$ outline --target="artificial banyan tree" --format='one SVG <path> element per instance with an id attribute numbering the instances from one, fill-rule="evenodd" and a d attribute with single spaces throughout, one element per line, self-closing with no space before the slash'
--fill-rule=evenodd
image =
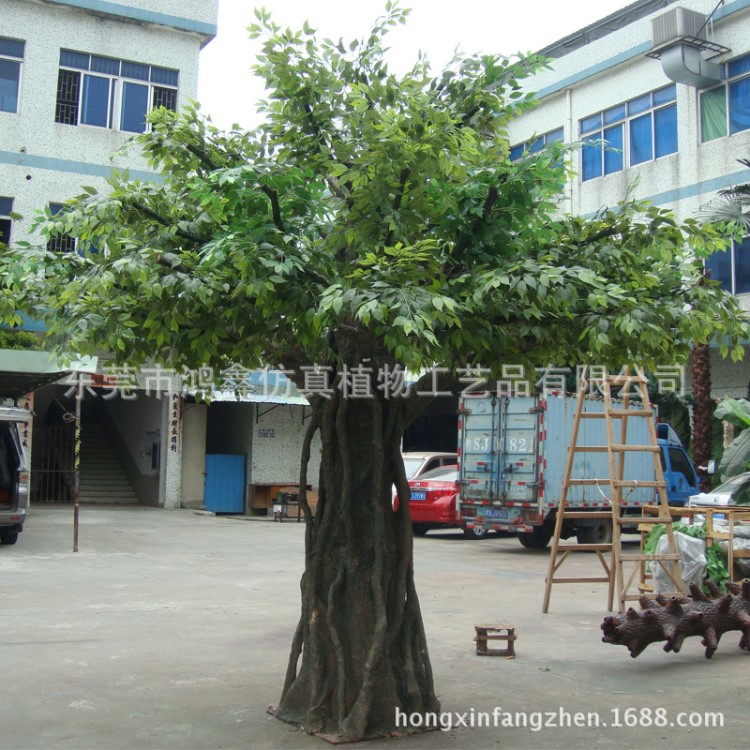
<path id="1" fill-rule="evenodd" d="M 741 649 L 750 650 L 750 579 L 745 579 L 741 584 L 726 583 L 728 594 L 723 594 L 712 581 L 706 581 L 707 595 L 695 583 L 690 586 L 691 596 L 676 595 L 668 596 L 661 594 L 652 599 L 644 596 L 640 598 L 641 611 L 630 608 L 624 613 L 605 617 L 601 626 L 604 642 L 626 646 L 633 658 L 637 657 L 652 643 L 665 641 L 664 651 L 678 653 L 685 639 L 694 636 L 701 636 L 706 658 L 712 657 L 723 634 L 730 631 L 738 631 L 742 634 L 739 643 Z"/>

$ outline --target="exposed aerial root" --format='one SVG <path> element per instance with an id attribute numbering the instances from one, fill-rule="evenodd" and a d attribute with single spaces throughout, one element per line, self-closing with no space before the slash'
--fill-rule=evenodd
<path id="1" fill-rule="evenodd" d="M 706 658 L 712 657 L 723 634 L 730 631 L 740 631 L 742 635 L 739 644 L 740 648 L 750 650 L 750 579 L 745 579 L 741 584 L 727 583 L 728 594 L 723 595 L 715 585 L 708 583 L 709 595 L 704 594 L 695 584 L 690 587 L 691 597 L 658 595 L 655 599 L 640 598 L 641 611 L 630 608 L 627 612 L 605 617 L 601 625 L 604 642 L 626 646 L 633 658 L 641 654 L 650 643 L 665 641 L 664 651 L 678 653 L 686 637 L 701 636 Z"/>

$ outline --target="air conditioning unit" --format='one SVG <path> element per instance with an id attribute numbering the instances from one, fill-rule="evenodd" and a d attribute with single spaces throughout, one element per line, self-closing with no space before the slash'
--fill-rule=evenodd
<path id="1" fill-rule="evenodd" d="M 670 80 L 698 88 L 704 88 L 712 85 L 722 79 L 722 69 L 720 65 L 708 61 L 712 58 L 730 52 L 730 49 L 709 39 L 707 35 L 707 15 L 682 7 L 677 7 L 652 20 L 653 46 L 646 56 L 661 60 L 664 72 Z"/>
<path id="2" fill-rule="evenodd" d="M 687 38 L 706 40 L 706 16 L 698 12 L 681 7 L 677 7 L 664 14 L 652 20 L 653 48 L 659 48 L 671 42 Z"/>

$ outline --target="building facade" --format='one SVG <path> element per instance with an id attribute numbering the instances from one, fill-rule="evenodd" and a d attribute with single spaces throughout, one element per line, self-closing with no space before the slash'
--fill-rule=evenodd
<path id="1" fill-rule="evenodd" d="M 31 231 L 34 215 L 45 208 L 54 214 L 67 200 L 90 188 L 104 193 L 113 170 L 127 170 L 133 180 L 159 179 L 128 140 L 147 129 L 146 115 L 160 105 L 177 111 L 197 98 L 199 53 L 216 36 L 217 0 L 4 0 L 0 17 L 0 242 L 11 245 L 24 240 L 34 245 L 43 241 Z M 73 422 L 78 398 L 81 427 L 80 494 L 81 502 L 140 503 L 170 507 L 203 507 L 210 492 L 214 509 L 226 512 L 266 512 L 274 491 L 297 483 L 304 423 L 309 413 L 305 399 L 265 393 L 247 395 L 230 403 L 203 404 L 187 394 L 177 373 L 159 368 L 143 368 L 131 382 L 134 390 L 126 392 L 100 365 L 100 374 L 36 390 L 32 466 L 32 501 L 66 502 L 72 498 Z M 49 250 L 76 252 L 74 238 L 60 236 L 48 243 Z M 321 452 L 313 450 L 309 476 L 317 482 Z M 33 330 L 38 324 L 28 320 L 26 327 Z"/>
<path id="2" fill-rule="evenodd" d="M 35 213 L 46 206 L 54 210 L 66 200 L 81 193 L 82 184 L 104 191 L 113 169 L 129 169 L 132 177 L 153 178 L 138 152 L 120 152 L 132 134 L 145 131 L 145 114 L 157 105 L 179 110 L 197 95 L 199 50 L 215 36 L 218 0 L 130 0 L 116 3 L 103 0 L 4 0 L 0 20 L 0 218 L 4 239 L 14 243 L 20 240 L 39 241 L 28 232 Z M 11 212 L 20 216 L 10 221 Z"/>
<path id="3" fill-rule="evenodd" d="M 521 158 L 551 139 L 580 144 L 573 156 L 575 175 L 567 182 L 562 210 L 578 215 L 591 215 L 629 196 L 674 211 L 679 220 L 701 217 L 705 206 L 724 188 L 750 181 L 750 171 L 737 162 L 750 156 L 750 0 L 640 0 L 540 51 L 551 60 L 551 69 L 540 72 L 527 82 L 527 89 L 537 92 L 540 104 L 510 125 L 511 158 Z M 750 310 L 750 239 L 709 260 L 710 273 L 729 291 L 739 296 L 744 308 Z M 750 361 L 734 364 L 713 358 L 714 396 L 746 396 L 750 377 Z"/>
<path id="4" fill-rule="evenodd" d="M 11 246 L 23 240 L 36 245 L 43 241 L 30 230 L 35 216 L 41 210 L 57 211 L 65 201 L 83 192 L 83 185 L 104 193 L 113 170 L 127 169 L 133 178 L 154 179 L 141 155 L 133 149 L 123 150 L 128 140 L 148 127 L 144 118 L 154 106 L 178 109 L 197 97 L 199 50 L 215 36 L 218 0 L 126 0 L 3 0 L 0 25 L 0 241 Z M 83 396 L 84 439 L 81 474 L 81 500 L 112 502 L 140 501 L 168 506 L 179 501 L 180 452 L 170 452 L 168 440 L 171 415 L 169 400 L 146 395 L 119 412 L 100 403 L 101 390 L 70 384 L 61 387 L 49 386 L 35 393 L 34 448 L 32 459 L 32 499 L 62 501 L 71 499 L 71 429 L 76 396 Z M 63 252 L 76 250 L 73 239 L 62 235 L 49 244 L 50 249 Z M 99 449 L 104 442 L 111 449 L 105 457 Z M 34 329 L 39 325 L 30 320 L 27 327 Z M 117 482 L 105 478 L 121 474 Z"/>

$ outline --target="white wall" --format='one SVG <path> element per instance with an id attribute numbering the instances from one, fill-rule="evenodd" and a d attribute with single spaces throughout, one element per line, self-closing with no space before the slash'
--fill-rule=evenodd
<path id="1" fill-rule="evenodd" d="M 250 482 L 261 484 L 295 484 L 299 483 L 301 452 L 305 431 L 309 423 L 310 409 L 299 406 L 280 406 L 269 411 L 269 405 L 258 404 L 255 408 L 259 417 L 253 422 L 253 447 L 251 461 L 251 475 Z M 322 449 L 318 432 L 313 442 L 307 471 L 308 483 L 317 488 L 319 481 L 321 454 Z M 303 413 L 307 418 L 303 423 Z"/>
<path id="2" fill-rule="evenodd" d="M 179 28 L 186 28 L 216 25 L 217 13 L 217 4 L 211 0 L 43 0 L 47 2 L 57 5 L 89 8 L 97 12 L 141 19 L 150 19 L 156 22 L 175 25 Z"/>
<path id="3" fill-rule="evenodd" d="M 106 409 L 118 428 L 118 432 L 127 446 L 131 457 L 143 475 L 157 474 L 151 468 L 151 456 L 146 453 L 150 447 L 147 443 L 147 433 L 162 431 L 162 399 L 158 399 L 152 396 L 147 396 L 139 391 L 133 393 L 138 397 L 131 400 L 118 397 L 106 401 Z"/>
<path id="4" fill-rule="evenodd" d="M 711 351 L 711 389 L 712 395 L 715 399 L 732 398 L 747 398 L 750 391 L 750 352 L 746 346 L 745 357 L 740 363 L 735 363 L 730 360 L 722 360 L 717 349 Z"/>
<path id="5" fill-rule="evenodd" d="M 178 109 L 196 98 L 199 52 L 205 36 L 168 27 L 107 15 L 74 7 L 76 0 L 65 3 L 40 3 L 27 0 L 3 0 L 0 15 L 0 35 L 25 41 L 18 114 L 0 112 L 0 194 L 14 199 L 14 211 L 23 215 L 23 219 L 13 222 L 12 241 L 25 240 L 34 212 L 50 202 L 61 202 L 80 193 L 82 185 L 90 185 L 105 192 L 107 187 L 105 180 L 113 168 L 129 168 L 134 176 L 144 177 L 151 173 L 144 159 L 132 151 L 125 155 L 116 153 L 133 135 L 106 128 L 66 125 L 54 123 L 60 49 L 64 48 L 179 70 Z M 194 14 L 198 23 L 215 24 L 218 0 L 134 0 L 114 3 L 98 0 L 80 4 L 89 7 L 126 12 L 129 6 L 182 17 L 187 23 Z"/>

